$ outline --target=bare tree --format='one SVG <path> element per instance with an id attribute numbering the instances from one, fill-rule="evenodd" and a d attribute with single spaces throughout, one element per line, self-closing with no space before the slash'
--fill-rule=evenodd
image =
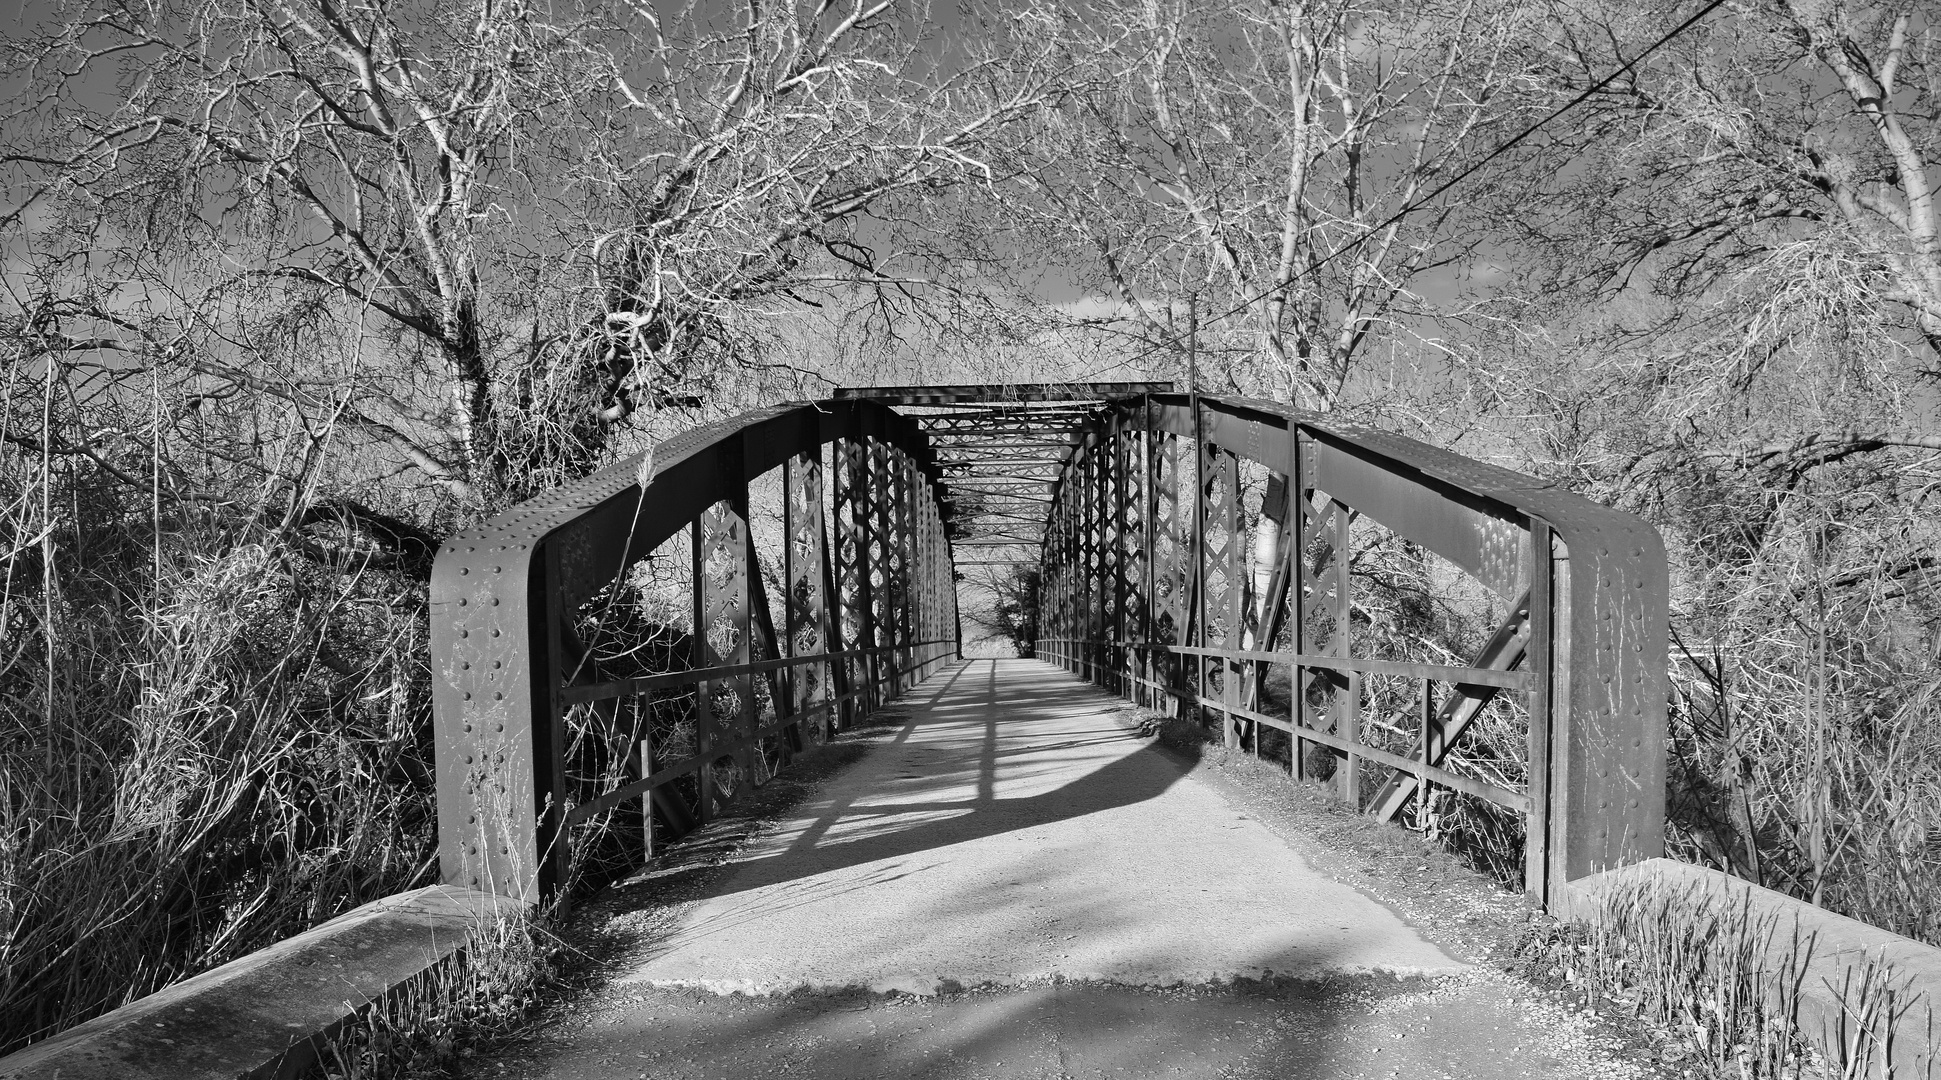
<path id="1" fill-rule="evenodd" d="M 1643 58 L 1625 78 L 1551 125 L 1521 158 L 1521 182 L 1497 186 L 1500 247 L 1522 272 L 1522 323 L 1472 343 L 1467 425 L 1480 405 L 1491 450 L 1519 446 L 1524 466 L 1650 515 L 1664 530 L 1675 561 L 1673 848 L 1894 930 L 1932 940 L 1941 932 L 1937 859 L 1933 719 L 1941 609 L 1930 552 L 1941 537 L 1930 501 L 1941 474 L 1922 384 L 1936 367 L 1936 125 L 1934 32 L 1921 8 L 1779 2 L 1733 5 Z M 1528 67 L 1561 103 L 1643 51 L 1686 13 L 1558 6 Z"/>
<path id="2" fill-rule="evenodd" d="M 1658 354 L 1687 415 L 1699 425 L 1769 368 L 1798 363 L 1846 380 L 1845 398 L 1865 403 L 1843 414 L 1835 402 L 1820 416 L 1781 411 L 1710 452 L 1717 462 L 1786 471 L 1892 447 L 1920 446 L 1929 436 L 1900 413 L 1910 380 L 1933 373 L 1941 356 L 1941 216 L 1932 187 L 1941 149 L 1936 30 L 1917 6 L 1775 1 L 1728 9 L 1651 55 L 1619 84 L 1594 96 L 1548 132 L 1544 147 L 1525 159 L 1524 184 L 1504 186 L 1500 225 L 1526 254 L 1527 292 L 1577 311 L 1587 302 L 1621 301 L 1602 331 L 1637 350 Z M 1542 57 L 1529 65 L 1561 101 L 1641 50 L 1662 28 L 1631 9 L 1557 9 Z"/>
<path id="3" fill-rule="evenodd" d="M 961 224 L 976 198 L 1023 160 L 1007 144 L 1059 89 L 1061 73 L 1026 51 L 986 65 L 939 64 L 922 7 L 890 1 L 683 5 L 593 1 L 553 9 L 489 0 L 378 4 L 332 0 L 74 0 L 0 39 L 0 177 L 0 702 L 0 782 L 9 792 L 0 893 L 0 1049 L 20 1044 L 387 893 L 423 883 L 433 871 L 426 577 L 441 533 L 592 467 L 670 423 L 655 410 L 676 400 L 750 397 L 791 359 L 783 349 L 818 303 L 862 320 L 929 316 L 932 332 L 973 299 L 961 279 Z"/>
<path id="4" fill-rule="evenodd" d="M 983 633 L 978 636 L 1001 640 L 1022 657 L 1034 657 L 1039 631 L 1040 572 L 1035 566 L 1020 564 L 1003 568 L 989 567 L 963 584 L 968 595 L 963 612 L 964 620 Z"/>
<path id="5" fill-rule="evenodd" d="M 1414 330 L 1437 310 L 1414 286 L 1461 264 L 1477 240 L 1459 230 L 1456 203 L 1416 206 L 1445 175 L 1481 157 L 1481 146 L 1519 107 L 1513 99 L 1518 19 L 1512 6 L 1470 3 L 1393 6 L 1357 2 L 1201 4 L 1155 0 L 1129 0 L 1074 9 L 1043 2 L 1029 10 L 1027 33 L 1060 44 L 1083 74 L 1086 93 L 1037 118 L 1046 168 L 1028 173 L 1036 197 L 1025 204 L 1033 229 L 1057 242 L 1057 255 L 1085 287 L 1112 304 L 1080 315 L 1136 348 L 1175 356 L 1196 338 L 1216 385 L 1269 394 L 1321 409 L 1337 403 L 1371 338 Z"/>
<path id="6" fill-rule="evenodd" d="M 403 7 L 318 0 L 211 0 L 140 5 L 91 0 L 66 7 L 51 29 L 4 43 L 22 77 L 1 157 L 20 196 L 0 212 L 12 248 L 39 261 L 17 302 L 69 355 L 109 348 L 151 355 L 154 337 L 193 344 L 166 354 L 179 399 L 280 403 L 312 430 L 343 429 L 350 445 L 376 445 L 473 506 L 488 506 L 590 468 L 636 409 L 705 391 L 723 368 L 762 364 L 765 317 L 860 289 L 919 304 L 948 253 L 912 210 L 957 187 L 990 183 L 1003 139 L 1057 90 L 1057 73 L 1039 62 L 940 69 L 923 51 L 924 13 L 886 0 L 738 6 L 598 3 L 552 12 L 517 3 L 435 1 Z M 144 365 L 104 363 L 111 380 Z"/>

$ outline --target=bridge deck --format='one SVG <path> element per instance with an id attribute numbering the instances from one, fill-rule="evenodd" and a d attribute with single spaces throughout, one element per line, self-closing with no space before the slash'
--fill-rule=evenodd
<path id="1" fill-rule="evenodd" d="M 1060 977 L 1161 985 L 1271 975 L 1310 977 L 1333 971 L 1453 972 L 1463 967 L 1423 941 L 1394 914 L 1353 890 L 1315 874 L 1260 823 L 1238 812 L 1104 712 L 1109 698 L 1050 664 L 1031 660 L 981 660 L 935 677 L 910 695 L 912 719 L 899 735 L 748 851 L 714 896 L 696 906 L 674 938 L 626 981 L 759 993 L 852 986 L 926 993 L 945 985 L 1011 985 Z"/>
<path id="2" fill-rule="evenodd" d="M 649 953 L 633 962 L 604 992 L 616 1011 L 519 1063 L 521 1075 L 691 1077 L 765 1074 L 812 1077 L 1289 1076 L 1577 1075 L 1595 1055 L 1561 1049 L 1558 1028 L 1508 1003 L 1500 977 L 1450 958 L 1383 905 L 1319 872 L 1263 824 L 1112 717 L 1123 704 L 1045 662 L 976 660 L 945 670 L 906 695 L 908 723 L 747 848 Z M 1010 989 L 916 1000 L 785 993 L 846 988 L 927 993 L 961 987 Z M 1262 978 L 1245 992 L 1136 989 Z"/>

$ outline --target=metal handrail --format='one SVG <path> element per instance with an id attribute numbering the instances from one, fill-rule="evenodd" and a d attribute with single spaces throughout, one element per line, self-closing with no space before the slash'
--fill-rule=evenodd
<path id="1" fill-rule="evenodd" d="M 746 664 L 687 669 L 594 684 L 579 684 L 561 688 L 560 698 L 563 703 L 579 704 L 610 700 L 647 693 L 655 690 L 746 675 L 766 673 L 801 666 L 872 655 L 907 648 L 956 643 L 956 638 L 940 638 L 906 645 L 886 645 L 860 649 L 838 650 L 755 662 Z"/>
<path id="2" fill-rule="evenodd" d="M 514 508 L 452 538 L 440 549 L 432 571 L 431 644 L 441 867 L 445 881 L 538 900 L 569 878 L 567 829 L 632 798 L 645 799 L 649 848 L 659 815 L 664 833 L 704 821 L 719 809 L 714 762 L 729 756 L 752 776 L 755 752 L 778 735 L 792 743 L 810 722 L 845 728 L 959 651 L 947 508 L 932 447 L 918 424 L 882 404 L 862 399 L 778 405 L 693 429 L 655 445 L 647 477 L 640 454 Z M 575 683 L 584 650 L 573 638 L 574 613 L 636 563 L 683 529 L 694 533 L 692 668 Z M 567 771 L 567 729 L 575 723 L 611 723 L 616 702 L 684 685 L 704 687 L 692 700 L 695 752 L 656 768 L 651 742 L 628 755 L 632 779 L 580 799 Z M 778 468 L 785 483 L 784 627 L 769 628 L 748 522 L 748 482 Z M 691 806 L 678 805 L 666 785 L 698 774 Z M 773 718 L 757 715 L 755 679 L 768 678 Z M 735 715 L 715 716 L 715 689 L 734 689 Z M 815 652 L 791 655 L 802 632 L 821 639 Z M 735 628 L 718 654 L 713 632 L 724 620 Z M 816 670 L 814 694 L 798 676 L 806 666 Z"/>
<path id="3" fill-rule="evenodd" d="M 1292 768 L 1305 769 L 1305 743 L 1338 752 L 1337 790 L 1359 803 L 1358 760 L 1397 769 L 1371 800 L 1376 812 L 1393 816 L 1426 784 L 1437 783 L 1526 813 L 1526 887 L 1550 902 L 1568 880 L 1663 853 L 1668 577 L 1663 543 L 1650 524 L 1550 484 L 1402 437 L 1272 402 L 1156 392 L 1105 410 L 1084 427 L 1054 489 L 1043 546 L 1039 655 L 1148 704 L 1185 703 L 1217 715 L 1229 746 L 1259 725 L 1293 735 Z M 1511 614 L 1472 668 L 1350 656 L 1346 636 L 1317 641 L 1316 624 L 1347 625 L 1353 577 L 1339 551 L 1348 544 L 1350 517 L 1372 521 L 1446 559 L 1510 604 Z M 1449 772 L 1439 761 L 1491 697 L 1502 690 L 1522 693 L 1530 715 L 1528 791 L 1516 793 Z M 1290 496 L 1275 524 L 1280 550 L 1260 612 L 1242 611 L 1244 557 L 1235 541 L 1237 461 L 1262 464 Z M 1422 728 L 1416 755 L 1397 755 L 1358 737 L 1363 675 L 1417 678 L 1422 684 Z M 1291 717 L 1272 717 L 1254 705 L 1261 669 L 1287 663 L 1296 673 Z M 1216 617 L 1236 633 L 1256 613 L 1255 641 L 1271 644 L 1283 625 L 1295 636 L 1293 650 L 1234 646 L 1253 642 L 1201 640 Z M 1314 715 L 1304 699 L 1309 679 L 1325 680 L 1330 715 Z M 1227 543 L 1217 552 L 1190 522 L 1200 520 Z M 1208 611 L 1210 583 L 1221 580 L 1224 611 Z M 1431 682 L 1458 688 L 1434 710 Z M 1312 572 L 1291 552 L 1326 552 Z"/>
<path id="4" fill-rule="evenodd" d="M 1171 654 L 1281 664 L 1299 667 L 1415 678 L 1456 685 L 1528 690 L 1537 679 L 1532 673 L 1406 661 L 1396 661 L 1277 650 L 1272 651 L 1185 646 L 1153 641 L 1054 638 L 1040 637 L 1040 642 L 1166 651 Z"/>
<path id="5" fill-rule="evenodd" d="M 565 816 L 569 826 L 647 795 L 670 782 L 693 773 L 704 766 L 709 758 L 721 756 L 725 752 L 746 747 L 807 721 L 831 716 L 845 704 L 866 697 L 869 690 L 852 691 L 799 711 L 780 716 L 745 736 L 712 746 L 708 752 L 691 754 L 641 779 L 618 786 L 586 802 L 569 807 Z M 840 653 L 818 654 L 798 659 L 802 663 L 817 662 L 879 650 L 848 650 Z M 920 669 L 950 657 L 938 654 L 913 666 Z M 921 644 L 955 644 L 955 640 L 940 640 Z M 691 682 L 708 681 L 719 676 L 694 677 Z"/>
<path id="6" fill-rule="evenodd" d="M 1545 483 L 1403 438 L 1266 401 L 1149 392 L 1060 413 L 1059 474 L 1046 495 L 1006 497 L 1043 506 L 1041 655 L 1131 696 L 1190 703 L 1218 715 L 1230 743 L 1241 729 L 1280 728 L 1305 744 L 1341 754 L 1343 791 L 1353 792 L 1358 760 L 1396 769 L 1374 801 L 1388 815 L 1432 783 L 1526 812 L 1529 888 L 1550 899 L 1563 882 L 1662 851 L 1667 583 L 1663 545 L 1650 525 Z M 780 405 L 698 428 L 656 445 L 646 491 L 636 457 L 454 536 L 439 552 L 432 579 L 432 660 L 441 854 L 446 880 L 536 899 L 566 879 L 565 830 L 635 797 L 674 815 L 665 786 L 699 773 L 696 819 L 713 812 L 712 764 L 724 754 L 744 763 L 762 744 L 817 722 L 845 726 L 959 650 L 946 478 L 924 427 L 883 401 L 964 399 L 971 387 Z M 1343 558 L 1310 568 L 1286 553 L 1343 550 L 1353 513 L 1439 554 L 1509 602 L 1513 613 L 1471 667 L 1358 656 L 1311 633 L 1321 622 L 1345 623 L 1353 580 Z M 692 668 L 578 682 L 572 613 L 682 529 L 693 531 L 696 565 L 730 569 L 696 576 L 694 627 L 740 621 L 722 656 L 706 632 L 691 638 Z M 695 684 L 696 752 L 658 766 L 646 747 L 630 779 L 580 799 L 566 779 L 566 727 L 622 700 Z M 1223 594 L 1232 626 L 1260 616 L 1252 640 L 1207 640 L 1209 582 L 1242 580 L 1233 491 L 1240 459 L 1261 463 L 1291 494 L 1277 519 L 1281 553 L 1259 613 L 1241 611 L 1239 587 Z M 1494 693 L 1523 694 L 1531 717 L 1527 792 L 1501 790 L 1443 768 L 1442 756 Z M 748 480 L 778 468 L 786 478 L 786 628 L 764 628 L 746 518 Z M 1424 717 L 1419 754 L 1399 755 L 1357 737 L 1362 678 L 1418 679 Z M 1318 678 L 1332 703 L 1331 731 L 1297 693 L 1292 715 L 1277 718 L 1258 706 L 1258 673 L 1272 663 L 1292 666 L 1299 689 Z M 1159 447 L 1190 448 L 1193 464 L 1162 473 Z M 737 716 L 712 717 L 717 686 L 734 687 Z M 1191 517 L 1229 540 L 1219 552 L 1181 522 Z M 754 679 L 768 679 L 773 718 L 756 716 Z M 819 641 L 815 652 L 794 655 L 801 618 Z M 972 420 L 942 416 L 934 430 L 955 438 Z M 1273 648 L 1282 621 L 1293 630 L 1294 648 Z M 835 493 L 824 515 L 824 452 Z M 1435 711 L 1431 683 L 1456 687 Z M 1161 538 L 1176 560 L 1158 568 Z"/>

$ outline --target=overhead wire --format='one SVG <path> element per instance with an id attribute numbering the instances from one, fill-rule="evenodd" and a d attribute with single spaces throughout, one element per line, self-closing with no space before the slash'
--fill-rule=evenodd
<path id="1" fill-rule="evenodd" d="M 1699 10 L 1650 45 L 1565 103 L 1531 124 L 1425 195 L 1408 203 L 1380 223 L 1282 283 L 1210 318 L 1196 318 L 1190 332 L 1196 335 L 1199 328 L 1223 321 L 1291 288 L 1338 258 L 1354 250 L 1411 214 L 1426 208 L 1433 201 L 1533 135 L 1545 126 L 1603 91 L 1651 55 L 1696 25 L 1725 4 L 1727 0 L 1709 0 Z M 1180 346 L 1179 338 L 1168 342 L 1158 343 L 1118 362 L 1115 366 L 1133 363 L 1163 349 L 1177 350 Z"/>

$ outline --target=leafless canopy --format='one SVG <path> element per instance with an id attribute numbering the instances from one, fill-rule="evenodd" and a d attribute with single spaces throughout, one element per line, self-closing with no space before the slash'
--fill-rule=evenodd
<path id="1" fill-rule="evenodd" d="M 281 405 L 288 427 L 314 441 L 337 429 L 483 506 L 585 470 L 634 411 L 703 392 L 723 369 L 764 363 L 765 316 L 871 290 L 916 289 L 940 248 L 923 240 L 913 205 L 997 178 L 1006 137 L 1056 89 L 1051 70 L 1031 57 L 1011 57 L 999 79 L 990 65 L 936 63 L 923 12 L 886 0 L 762 5 L 590 3 L 555 9 L 485 0 L 394 5 L 308 0 L 170 0 L 161 4 L 83 3 L 67 7 L 45 32 L 6 42 L 20 71 L 1 155 L 17 194 L 0 212 L 11 252 L 34 268 L 8 280 L 38 353 L 118 379 L 157 368 L 178 402 L 217 403 L 237 394 Z M 70 437 L 62 452 L 98 450 Z"/>

